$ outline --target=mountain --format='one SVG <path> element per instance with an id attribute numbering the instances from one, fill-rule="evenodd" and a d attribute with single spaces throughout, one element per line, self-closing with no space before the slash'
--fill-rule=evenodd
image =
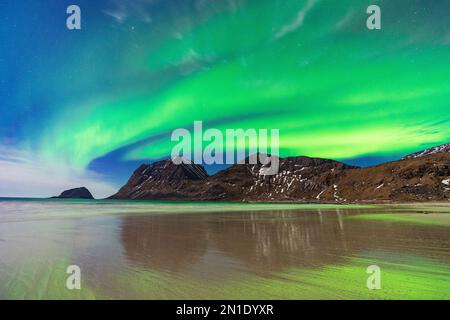
<path id="1" fill-rule="evenodd" d="M 81 188 L 76 188 L 64 191 L 60 195 L 56 197 L 51 197 L 53 198 L 66 199 L 94 199 L 94 198 L 88 189 L 84 187 L 79 187 Z"/>
<path id="2" fill-rule="evenodd" d="M 121 188 L 118 193 L 111 197 L 111 199 L 179 199 L 184 198 L 186 192 L 186 199 L 192 196 L 189 190 L 193 182 L 203 181 L 207 179 L 208 175 L 201 165 L 189 164 L 184 164 L 176 165 L 170 160 L 164 160 L 148 165 L 141 165 L 132 175 L 126 185 Z"/>
<path id="3" fill-rule="evenodd" d="M 444 201 L 450 198 L 450 190 L 448 183 L 450 176 L 450 153 L 443 152 L 415 158 L 410 158 L 393 162 L 386 163 L 376 166 L 364 168 L 360 168 L 350 171 L 346 171 L 335 183 L 338 200 L 345 199 L 352 202 L 359 201 L 382 201 L 403 202 L 426 201 Z"/>
<path id="4" fill-rule="evenodd" d="M 255 165 L 249 164 L 242 164 L 234 165 L 216 174 L 208 179 L 203 189 L 202 196 L 205 200 L 248 201 L 286 201 L 299 200 L 308 201 L 316 197 L 322 190 L 324 186 L 331 185 L 334 180 L 346 170 L 350 170 L 356 168 L 336 161 L 318 158 L 300 157 L 290 157 L 279 160 L 279 170 L 277 175 L 261 175 L 262 164 Z"/>
<path id="5" fill-rule="evenodd" d="M 190 164 L 175 165 L 171 160 L 160 161 L 150 165 L 143 165 L 137 169 L 127 183 L 112 199 L 151 199 L 221 201 L 253 201 L 257 202 L 286 201 L 333 203 L 378 202 L 442 201 L 450 198 L 450 153 L 445 148 L 440 151 L 416 156 L 410 155 L 401 160 L 364 168 L 352 166 L 333 160 L 305 157 L 279 158 L 279 173 L 271 176 L 261 175 L 262 164 L 249 164 L 247 159 L 241 164 L 234 165 L 209 177 L 201 165 Z"/>
<path id="6" fill-rule="evenodd" d="M 446 152 L 450 152 L 450 143 L 448 143 L 442 145 L 427 149 L 414 153 L 413 153 L 402 158 L 402 160 L 404 159 L 417 158 L 430 155 L 433 154 Z"/>

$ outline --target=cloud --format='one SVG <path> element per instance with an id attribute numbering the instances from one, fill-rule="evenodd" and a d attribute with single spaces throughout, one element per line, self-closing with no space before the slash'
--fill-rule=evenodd
<path id="1" fill-rule="evenodd" d="M 335 26 L 335 30 L 339 30 L 343 28 L 350 22 L 351 22 L 354 15 L 354 11 L 353 10 L 349 10 L 336 24 Z"/>
<path id="2" fill-rule="evenodd" d="M 304 7 L 299 11 L 294 19 L 289 23 L 285 25 L 275 34 L 275 39 L 279 39 L 283 37 L 287 34 L 294 31 L 303 25 L 303 23 L 307 13 L 311 10 L 317 1 L 315 0 L 308 0 Z"/>
<path id="3" fill-rule="evenodd" d="M 112 185 L 103 181 L 101 176 L 93 172 L 61 165 L 52 164 L 35 158 L 29 153 L 12 147 L 0 145 L 0 196 L 5 197 L 48 197 L 58 195 L 63 191 L 72 188 L 84 186 L 88 188 L 96 198 L 104 198 L 111 195 L 117 191 L 117 186 Z"/>
<path id="4" fill-rule="evenodd" d="M 140 21 L 147 23 L 151 23 L 153 20 L 149 12 L 151 6 L 156 4 L 160 1 L 156 0 L 114 0 L 112 5 L 110 8 L 103 10 L 103 13 L 115 19 L 118 23 L 122 24 L 129 18 L 135 17 Z"/>
<path id="5" fill-rule="evenodd" d="M 118 23 L 122 24 L 126 19 L 127 17 L 127 13 L 125 10 L 117 9 L 108 9 L 103 11 L 105 14 L 115 19 Z"/>

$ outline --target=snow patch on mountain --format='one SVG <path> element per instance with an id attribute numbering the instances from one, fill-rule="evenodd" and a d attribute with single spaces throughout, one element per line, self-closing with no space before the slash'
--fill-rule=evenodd
<path id="1" fill-rule="evenodd" d="M 406 156 L 402 158 L 402 160 L 406 159 L 417 158 L 434 154 L 445 152 L 450 152 L 450 143 L 448 143 L 442 145 L 420 151 Z"/>

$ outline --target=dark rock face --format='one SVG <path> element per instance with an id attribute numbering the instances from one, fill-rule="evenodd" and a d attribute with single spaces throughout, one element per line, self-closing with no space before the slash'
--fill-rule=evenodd
<path id="1" fill-rule="evenodd" d="M 208 179 L 203 194 L 206 200 L 247 201 L 309 201 L 314 198 L 322 191 L 324 186 L 330 186 L 333 182 L 334 178 L 346 170 L 350 170 L 355 168 L 333 160 L 304 157 L 292 157 L 279 160 L 279 170 L 277 175 L 265 175 L 261 174 L 262 165 L 258 164 L 238 164 L 216 174 Z"/>
<path id="2" fill-rule="evenodd" d="M 79 187 L 81 188 L 76 188 L 64 191 L 60 196 L 54 197 L 52 198 L 69 199 L 94 199 L 94 198 L 88 189 L 84 187 Z"/>
<path id="3" fill-rule="evenodd" d="M 170 160 L 164 160 L 148 165 L 141 165 L 133 174 L 125 186 L 120 189 L 118 193 L 111 197 L 111 199 L 177 199 L 190 198 L 192 190 L 190 188 L 192 183 L 206 180 L 208 176 L 202 165 L 190 164 L 184 164 L 176 165 Z"/>
<path id="4" fill-rule="evenodd" d="M 416 158 L 410 158 L 394 162 L 387 163 L 372 167 L 355 169 L 354 171 L 348 171 L 335 182 L 337 186 L 337 197 L 351 201 L 382 201 L 403 202 L 426 201 L 444 201 L 450 198 L 450 188 L 446 183 L 450 176 L 450 153 L 438 153 Z"/>
<path id="5" fill-rule="evenodd" d="M 248 160 L 242 164 L 236 164 L 212 176 L 208 176 L 202 166 L 190 164 L 175 165 L 169 160 L 159 162 L 149 165 L 144 165 L 137 169 L 126 185 L 115 195 L 110 198 L 117 199 L 201 200 L 210 201 L 253 201 L 257 202 L 286 201 L 333 203 L 374 202 L 386 201 L 395 202 L 420 201 L 442 201 L 450 198 L 450 152 L 442 151 L 422 155 L 418 157 L 406 157 L 402 160 L 365 168 L 354 167 L 333 160 L 304 157 L 292 157 L 280 159 L 278 175 L 261 175 L 262 164 L 249 164 Z"/>

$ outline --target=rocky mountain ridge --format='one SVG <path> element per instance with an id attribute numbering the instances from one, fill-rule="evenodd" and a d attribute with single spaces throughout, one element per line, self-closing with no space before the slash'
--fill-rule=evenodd
<path id="1" fill-rule="evenodd" d="M 245 162 L 230 167 L 209 177 L 201 165 L 191 164 L 176 165 L 170 160 L 161 161 L 148 165 L 143 165 L 137 169 L 129 180 L 112 199 L 159 200 L 237 201 L 243 202 L 277 202 L 281 201 L 304 202 L 337 203 L 378 202 L 443 201 L 450 199 L 450 150 L 443 148 L 436 152 L 432 151 L 413 154 L 397 161 L 364 168 L 350 166 L 334 160 L 305 157 L 280 158 L 278 174 L 270 176 L 260 174 L 262 165 Z"/>

